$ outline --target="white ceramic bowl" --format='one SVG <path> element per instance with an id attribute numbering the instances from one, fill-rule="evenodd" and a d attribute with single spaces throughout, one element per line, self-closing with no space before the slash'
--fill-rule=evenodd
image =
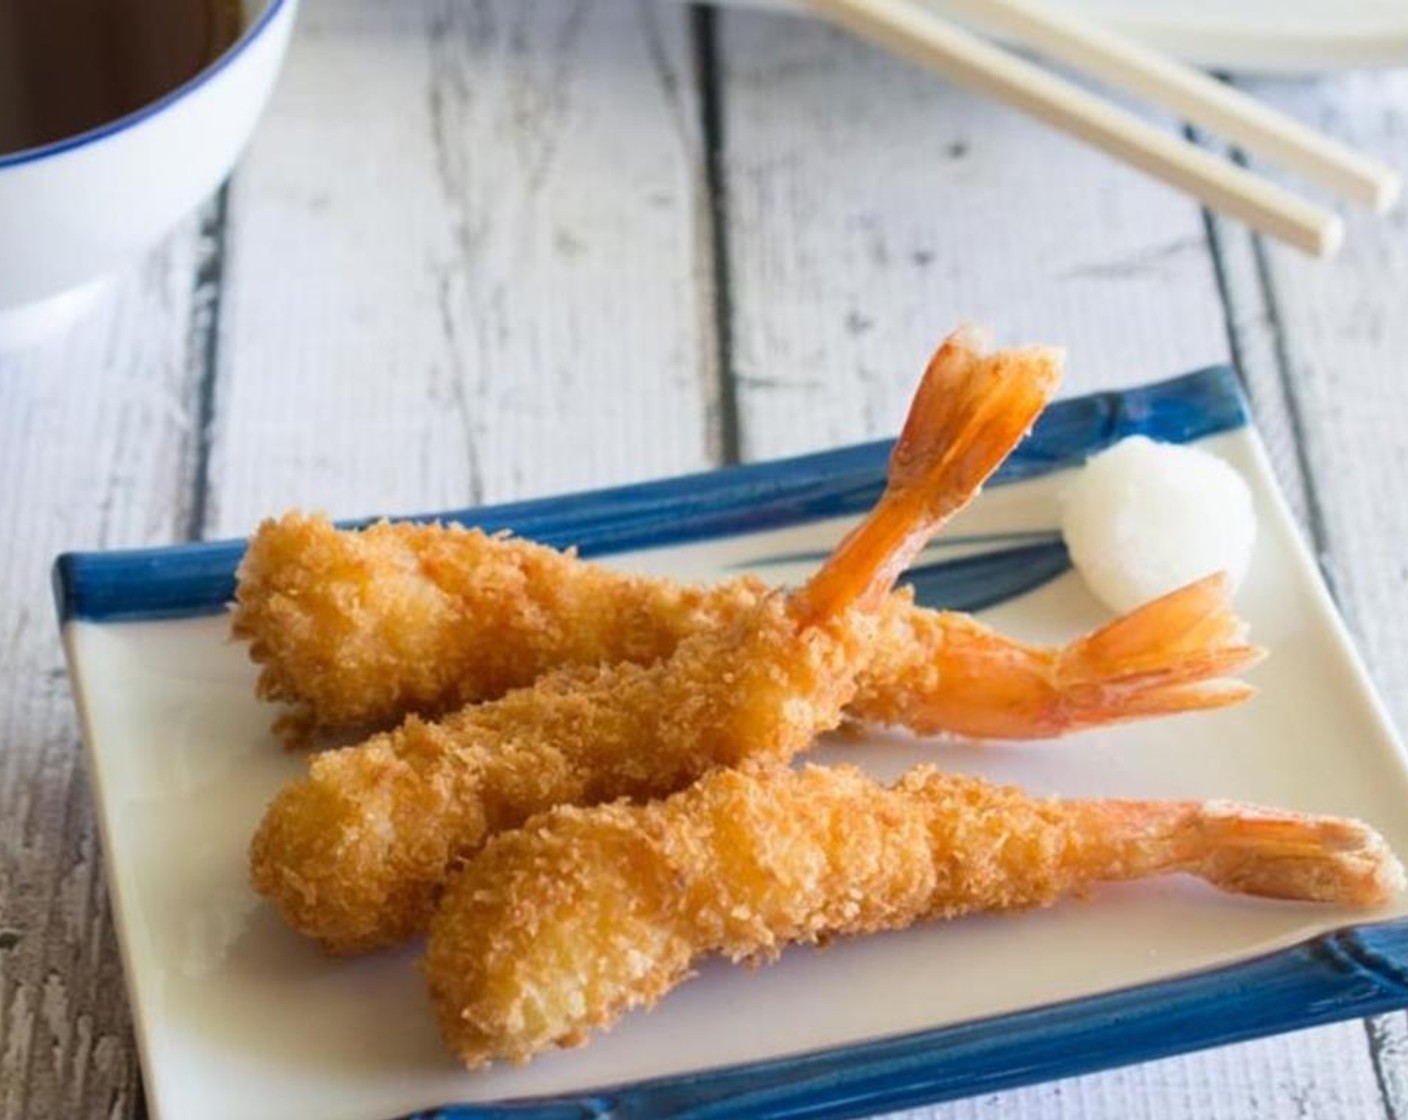
<path id="1" fill-rule="evenodd" d="M 298 0 L 246 0 L 246 31 L 228 50 L 199 74 L 151 104 L 87 132 L 43 146 L 0 156 L 0 349 L 32 343 L 62 328 L 90 304 L 109 276 L 157 240 L 217 187 L 234 165 L 268 99 L 287 44 Z"/>

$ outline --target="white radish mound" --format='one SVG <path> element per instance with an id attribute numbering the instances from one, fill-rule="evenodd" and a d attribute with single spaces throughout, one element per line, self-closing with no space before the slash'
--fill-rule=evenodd
<path id="1" fill-rule="evenodd" d="M 1135 435 L 1091 458 L 1062 495 L 1062 531 L 1073 562 L 1095 596 L 1116 612 L 1126 612 L 1150 600 L 1217 571 L 1226 571 L 1236 586 L 1248 571 L 1257 529 L 1249 488 L 1236 470 L 1212 454 L 1190 446 L 1161 443 Z"/>

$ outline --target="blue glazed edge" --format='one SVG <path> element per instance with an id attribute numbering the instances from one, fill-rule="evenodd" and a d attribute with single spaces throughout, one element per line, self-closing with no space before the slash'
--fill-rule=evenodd
<path id="1" fill-rule="evenodd" d="M 149 102 L 117 118 L 76 134 L 40 145 L 0 155 L 0 172 L 87 147 L 132 128 L 157 115 L 201 88 L 230 65 L 272 24 L 288 0 L 270 0 L 267 6 L 227 49 L 208 65 L 186 81 Z"/>
<path id="2" fill-rule="evenodd" d="M 476 525 L 487 530 L 509 529 L 522 536 L 559 547 L 574 545 L 586 556 L 675 544 L 862 512 L 880 495 L 891 441 L 879 441 L 816 454 L 573 495 L 417 516 L 408 520 L 438 519 Z M 1086 456 L 1128 435 L 1143 434 L 1166 441 L 1186 442 L 1244 426 L 1249 414 L 1234 371 L 1218 365 L 1137 389 L 1094 394 L 1055 402 L 998 473 L 993 484 L 1016 482 L 1079 464 Z M 139 550 L 65 553 L 54 562 L 54 586 L 59 620 L 124 621 L 178 618 L 218 612 L 234 597 L 234 573 L 246 542 L 234 540 Z"/>
<path id="3" fill-rule="evenodd" d="M 401 1120 L 556 1120 L 597 1116 L 715 1120 L 722 1117 L 809 1118 L 847 1117 L 992 1092 L 1355 1017 L 1408 1007 L 1408 920 L 1345 928 L 1242 963 L 1173 979 L 954 1026 L 797 1056 L 608 1088 L 581 1095 L 529 1099 L 499 1103 L 451 1105 L 406 1117 Z"/>

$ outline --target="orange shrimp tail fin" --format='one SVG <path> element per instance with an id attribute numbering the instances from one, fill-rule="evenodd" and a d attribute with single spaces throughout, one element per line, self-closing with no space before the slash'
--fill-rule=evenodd
<path id="1" fill-rule="evenodd" d="M 1152 601 L 1064 648 L 1057 658 L 1057 722 L 1063 732 L 1140 718 L 1221 707 L 1244 701 L 1256 692 L 1250 685 L 1230 678 L 1264 659 L 1266 651 L 1246 641 L 1247 626 L 1230 607 L 1232 587 L 1226 574 L 1218 572 Z"/>
<path id="2" fill-rule="evenodd" d="M 866 519 L 841 542 L 829 559 L 793 601 L 799 618 L 808 623 L 830 617 L 854 605 L 873 610 L 936 529 L 976 496 L 985 481 L 1025 435 L 1059 384 L 1062 359 L 1060 351 L 1038 347 L 986 354 L 983 339 L 973 330 L 961 329 L 950 335 L 931 359 L 912 402 L 908 417 L 891 456 L 886 490 Z"/>
<path id="3" fill-rule="evenodd" d="M 1180 831 L 1180 840 L 1192 849 L 1188 869 L 1224 891 L 1265 897 L 1369 906 L 1384 904 L 1405 888 L 1404 868 L 1381 835 L 1358 820 L 1305 815 L 1220 802 L 1208 802 L 1199 807 Z"/>
<path id="4" fill-rule="evenodd" d="M 1059 650 L 1019 643 L 966 616 L 898 611 L 880 657 L 890 659 L 888 670 L 904 687 L 863 687 L 857 702 L 861 716 L 876 722 L 901 724 L 920 734 L 954 734 L 976 739 L 1027 740 L 1058 737 L 1068 733 L 1145 718 L 1227 706 L 1249 698 L 1256 690 L 1232 676 L 1261 661 L 1265 651 L 1245 641 L 1246 626 L 1229 607 L 1230 582 L 1221 574 L 1203 579 L 1151 602 Z"/>

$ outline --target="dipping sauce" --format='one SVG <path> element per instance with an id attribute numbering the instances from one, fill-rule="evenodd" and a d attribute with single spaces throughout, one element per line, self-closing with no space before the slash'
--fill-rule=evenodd
<path id="1" fill-rule="evenodd" d="M 244 24 L 240 0 L 0 0 L 0 156 L 68 138 L 115 120 L 154 101 L 198 74 L 238 38 Z"/>

